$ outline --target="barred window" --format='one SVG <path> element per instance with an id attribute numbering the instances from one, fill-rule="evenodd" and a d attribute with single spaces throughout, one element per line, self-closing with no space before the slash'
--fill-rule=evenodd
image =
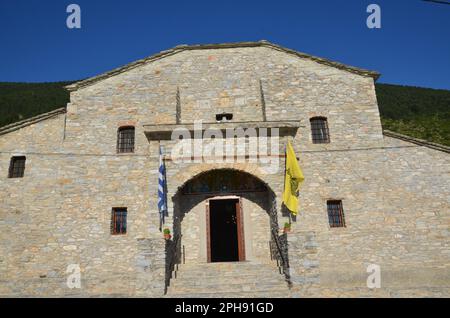
<path id="1" fill-rule="evenodd" d="M 327 201 L 327 206 L 328 216 L 330 227 L 345 227 L 345 221 L 343 209 L 342 202 L 341 200 L 331 200 Z"/>
<path id="2" fill-rule="evenodd" d="M 131 126 L 126 126 L 128 127 L 121 127 L 118 129 L 117 146 L 117 152 L 120 153 L 130 153 L 134 152 L 135 140 L 135 128 Z"/>
<path id="3" fill-rule="evenodd" d="M 111 228 L 111 234 L 114 235 L 126 234 L 127 228 L 127 208 L 114 208 L 112 209 Z"/>
<path id="4" fill-rule="evenodd" d="M 8 177 L 11 178 L 22 178 L 24 175 L 25 166 L 26 158 L 25 156 L 16 156 L 11 158 L 10 164 Z"/>
<path id="5" fill-rule="evenodd" d="M 317 144 L 324 143 L 329 143 L 330 141 L 329 131 L 328 126 L 327 119 L 324 117 L 314 117 L 310 119 L 311 126 L 312 138 L 313 143 Z"/>

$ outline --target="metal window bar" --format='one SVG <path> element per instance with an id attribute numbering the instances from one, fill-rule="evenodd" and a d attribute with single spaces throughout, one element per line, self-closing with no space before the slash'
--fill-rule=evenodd
<path id="1" fill-rule="evenodd" d="M 127 213 L 126 209 L 113 209 L 112 214 L 112 220 L 111 229 L 112 234 L 116 235 L 119 234 L 126 234 L 127 228 Z"/>
<path id="2" fill-rule="evenodd" d="M 329 219 L 330 227 L 345 227 L 345 221 L 342 203 L 342 201 L 328 201 L 327 203 L 328 215 Z"/>
<path id="3" fill-rule="evenodd" d="M 329 131 L 327 120 L 326 118 L 319 118 L 315 117 L 317 118 L 312 118 L 310 119 L 311 127 L 312 139 L 313 143 L 328 143 L 330 142 Z"/>
<path id="4" fill-rule="evenodd" d="M 117 149 L 118 153 L 127 153 L 134 152 L 135 140 L 135 128 L 133 127 L 124 127 L 119 129 L 118 134 Z"/>
<path id="5" fill-rule="evenodd" d="M 12 157 L 11 159 L 9 171 L 9 178 L 22 178 L 24 175 L 26 157 L 20 156 L 22 157 Z"/>

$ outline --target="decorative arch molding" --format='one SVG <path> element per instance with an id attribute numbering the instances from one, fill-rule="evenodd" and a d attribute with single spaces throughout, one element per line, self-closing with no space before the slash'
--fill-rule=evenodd
<path id="1" fill-rule="evenodd" d="M 191 181 L 195 178 L 210 171 L 217 170 L 231 170 L 248 174 L 252 176 L 264 184 L 272 191 L 273 191 L 269 185 L 270 183 L 268 177 L 258 165 L 251 163 L 236 163 L 213 164 L 199 163 L 191 166 L 185 169 L 181 170 L 179 174 L 177 174 L 177 183 L 179 186 L 175 189 L 172 188 L 172 195 L 175 197 L 186 184 Z"/>
<path id="2" fill-rule="evenodd" d="M 258 178 L 246 172 L 240 170 L 230 169 L 214 169 L 212 170 L 203 172 L 196 176 L 186 183 L 185 183 L 183 187 L 179 189 L 183 195 L 214 194 L 242 192 L 265 192 L 269 191 L 270 187 Z"/>
<path id="3" fill-rule="evenodd" d="M 177 223 L 181 223 L 184 216 L 194 206 L 200 202 L 210 198 L 219 196 L 236 195 L 249 198 L 252 196 L 261 194 L 270 206 L 267 212 L 271 218 L 274 228 L 278 228 L 278 216 L 276 202 L 276 195 L 268 183 L 259 177 L 247 171 L 234 168 L 225 168 L 214 168 L 207 170 L 201 170 L 179 186 L 172 197 L 174 205 L 173 218 L 174 216 L 174 227 L 176 227 Z M 193 185 L 203 185 L 207 186 L 207 190 L 201 189 L 197 190 L 192 188 Z M 235 185 L 233 180 L 225 180 L 230 177 L 239 178 Z M 220 188 L 222 181 L 228 187 Z M 222 180 L 215 177 L 225 176 Z M 191 202 L 186 206 L 187 201 Z M 250 186 L 250 188 L 245 188 L 245 186 Z"/>

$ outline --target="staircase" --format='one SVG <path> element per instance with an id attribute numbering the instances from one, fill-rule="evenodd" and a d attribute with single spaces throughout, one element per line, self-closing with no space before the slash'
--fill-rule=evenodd
<path id="1" fill-rule="evenodd" d="M 222 263 L 213 263 L 185 264 L 179 265 L 178 270 L 170 281 L 170 285 L 166 297 L 183 298 L 196 297 L 205 298 L 238 298 L 243 297 L 260 298 L 269 297 L 278 298 L 289 297 L 289 290 L 288 285 L 283 275 L 279 273 L 278 267 L 273 263 L 235 262 L 226 262 Z"/>

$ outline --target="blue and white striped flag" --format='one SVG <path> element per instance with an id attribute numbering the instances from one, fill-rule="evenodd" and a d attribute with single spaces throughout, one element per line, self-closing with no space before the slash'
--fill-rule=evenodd
<path id="1" fill-rule="evenodd" d="M 166 184 L 166 174 L 162 151 L 162 147 L 160 145 L 159 154 L 159 162 L 158 185 L 158 206 L 160 217 L 160 228 L 161 230 L 163 223 L 164 225 L 164 218 L 167 213 L 167 207 Z"/>

